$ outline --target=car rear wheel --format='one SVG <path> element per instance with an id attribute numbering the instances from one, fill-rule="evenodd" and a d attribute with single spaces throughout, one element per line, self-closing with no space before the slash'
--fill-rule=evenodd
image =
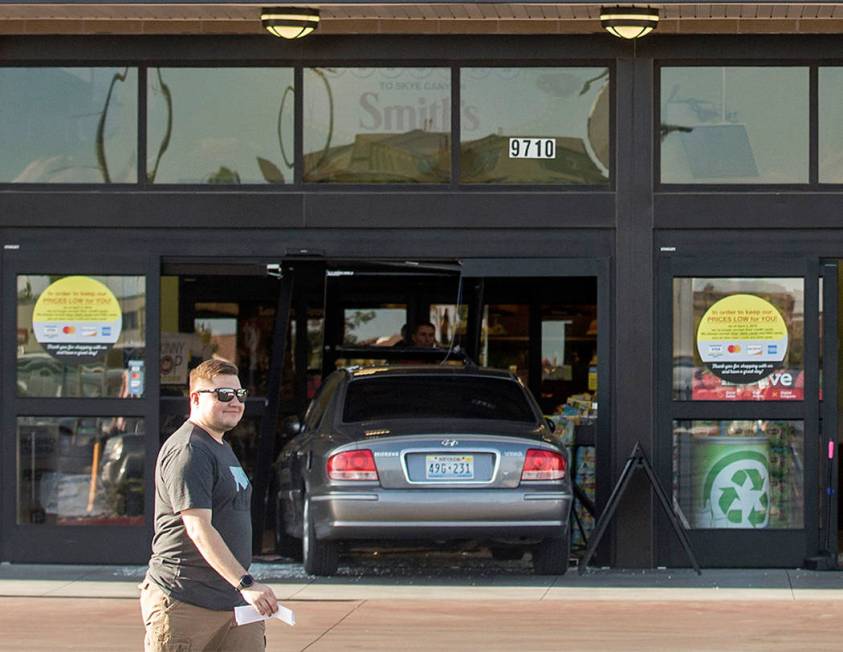
<path id="1" fill-rule="evenodd" d="M 305 497 L 303 519 L 303 533 L 302 548 L 304 569 L 309 575 L 326 576 L 335 574 L 338 566 L 338 546 L 337 542 L 317 539 L 313 522 L 309 498 Z"/>
<path id="2" fill-rule="evenodd" d="M 302 561 L 302 540 L 294 537 L 287 533 L 285 527 L 284 502 L 279 495 L 276 504 L 275 542 L 276 546 L 276 553 L 282 556 L 298 561 Z"/>
<path id="3" fill-rule="evenodd" d="M 563 538 L 551 538 L 545 539 L 535 546 L 533 553 L 533 566 L 535 574 L 540 575 L 564 575 L 568 569 L 570 553 L 570 537 L 567 533 Z"/>

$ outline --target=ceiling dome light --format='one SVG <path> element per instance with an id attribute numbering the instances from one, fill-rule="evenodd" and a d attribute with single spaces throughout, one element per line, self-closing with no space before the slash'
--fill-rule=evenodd
<path id="1" fill-rule="evenodd" d="M 287 39 L 298 39 L 307 36 L 317 28 L 319 23 L 319 10 L 305 7 L 266 7 L 261 10 L 261 21 L 264 28 L 275 36 Z"/>
<path id="2" fill-rule="evenodd" d="M 659 9 L 638 7 L 602 7 L 600 15 L 601 25 L 610 33 L 620 38 L 627 39 L 638 39 L 648 34 L 657 27 L 659 18 Z"/>

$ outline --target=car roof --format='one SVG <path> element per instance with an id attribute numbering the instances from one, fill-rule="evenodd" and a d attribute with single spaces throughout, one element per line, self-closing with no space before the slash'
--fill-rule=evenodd
<path id="1" fill-rule="evenodd" d="M 466 377 L 475 377 L 494 378 L 513 381 L 518 380 L 511 372 L 498 369 L 471 366 L 425 365 L 393 365 L 349 367 L 343 370 L 351 380 L 376 377 L 408 377 L 431 376 Z"/>

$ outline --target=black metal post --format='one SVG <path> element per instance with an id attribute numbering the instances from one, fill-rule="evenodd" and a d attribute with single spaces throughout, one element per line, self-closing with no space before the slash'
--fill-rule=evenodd
<path id="1" fill-rule="evenodd" d="M 253 550 L 257 553 L 261 552 L 266 518 L 267 498 L 277 426 L 280 414 L 281 402 L 281 385 L 288 337 L 293 286 L 293 267 L 282 266 L 282 275 L 274 323 L 270 368 L 267 391 L 267 408 L 262 418 L 257 445 L 255 474 L 252 501 L 253 541 Z"/>
<path id="2" fill-rule="evenodd" d="M 467 291 L 468 316 L 466 330 L 465 349 L 469 358 L 479 364 L 479 356 L 481 340 L 482 316 L 484 297 L 484 279 L 477 279 L 463 280 L 463 282 L 468 284 Z"/>
<path id="3" fill-rule="evenodd" d="M 295 385 L 295 403 L 296 413 L 301 420 L 307 407 L 307 387 L 308 379 L 307 375 L 308 359 L 308 309 L 307 300 L 304 294 L 302 284 L 298 285 L 295 302 L 295 312 L 296 326 L 294 350 Z"/>

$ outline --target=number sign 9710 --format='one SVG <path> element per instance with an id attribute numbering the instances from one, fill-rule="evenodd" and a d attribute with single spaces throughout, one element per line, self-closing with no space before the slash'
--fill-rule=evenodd
<path id="1" fill-rule="evenodd" d="M 556 142 L 555 138 L 509 138 L 509 158 L 532 159 L 554 159 L 556 156 Z"/>

